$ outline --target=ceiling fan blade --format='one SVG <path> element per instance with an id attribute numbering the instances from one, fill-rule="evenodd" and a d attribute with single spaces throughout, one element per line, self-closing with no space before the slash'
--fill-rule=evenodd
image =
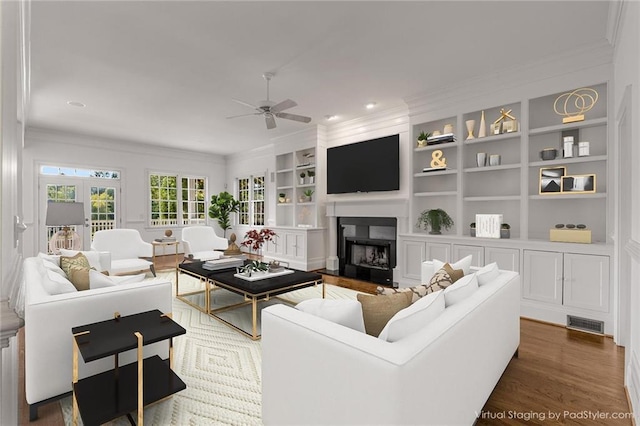
<path id="1" fill-rule="evenodd" d="M 297 106 L 297 104 L 295 101 L 288 99 L 285 100 L 271 107 L 271 109 L 270 109 L 272 113 L 277 113 L 284 110 Z"/>
<path id="2" fill-rule="evenodd" d="M 260 110 L 258 107 L 258 106 L 242 101 L 237 99 L 232 99 L 233 101 L 245 106 L 258 110 Z"/>
<path id="3" fill-rule="evenodd" d="M 309 117 L 294 114 L 286 113 L 276 113 L 278 114 L 274 114 L 279 118 L 287 119 L 305 123 L 309 123 L 312 119 Z"/>
<path id="4" fill-rule="evenodd" d="M 266 125 L 268 129 L 272 129 L 276 127 L 276 123 L 273 115 L 269 114 L 267 114 L 266 113 L 265 118 Z"/>
<path id="5" fill-rule="evenodd" d="M 260 115 L 263 113 L 257 112 L 255 113 L 242 114 L 238 115 L 231 116 L 225 117 L 228 119 L 236 118 L 240 117 L 256 115 Z"/>

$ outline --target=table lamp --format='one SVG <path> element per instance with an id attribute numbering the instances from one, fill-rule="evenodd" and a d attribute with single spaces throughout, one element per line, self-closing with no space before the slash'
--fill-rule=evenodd
<path id="1" fill-rule="evenodd" d="M 49 246 L 52 252 L 57 252 L 60 248 L 69 249 L 74 249 L 79 250 L 81 247 L 81 241 L 79 235 L 68 227 L 72 225 L 81 225 L 85 223 L 84 204 L 80 202 L 57 202 L 49 201 L 47 204 L 47 210 L 45 222 L 47 226 L 61 226 L 64 228 L 52 236 Z"/>

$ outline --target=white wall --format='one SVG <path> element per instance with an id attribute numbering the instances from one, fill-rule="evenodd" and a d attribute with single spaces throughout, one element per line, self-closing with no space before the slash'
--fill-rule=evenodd
<path id="1" fill-rule="evenodd" d="M 117 170 L 121 171 L 121 190 L 122 194 L 120 210 L 122 218 L 121 227 L 138 229 L 146 241 L 161 237 L 167 227 L 153 228 L 148 225 L 148 173 L 152 171 L 174 173 L 190 176 L 205 176 L 208 180 L 208 196 L 224 190 L 226 171 L 226 162 L 221 156 L 148 146 L 115 140 L 29 128 L 27 132 L 24 152 L 23 169 L 24 187 L 33 189 L 24 200 L 25 221 L 29 226 L 25 239 L 25 255 L 33 255 L 44 248 L 38 247 L 37 223 L 39 215 L 37 193 L 39 166 L 44 164 L 96 169 Z M 179 239 L 180 235 L 180 227 L 168 227 Z M 217 228 L 217 232 L 221 233 L 216 222 L 209 219 L 210 224 Z"/>
<path id="2" fill-rule="evenodd" d="M 629 194 L 620 194 L 620 205 L 624 208 L 631 208 L 631 229 L 624 229 L 616 235 L 618 255 L 621 259 L 620 263 L 624 269 L 620 271 L 622 299 L 630 298 L 629 309 L 630 314 L 628 336 L 622 336 L 628 340 L 625 353 L 625 380 L 634 413 L 640 413 L 640 263 L 640 223 L 636 220 L 640 215 L 640 170 L 636 167 L 640 160 L 640 152 L 637 141 L 640 134 L 640 123 L 637 118 L 640 108 L 640 33 L 638 28 L 640 24 L 640 5 L 633 1 L 625 1 L 621 6 L 615 42 L 614 69 L 615 92 L 614 99 L 616 122 L 625 110 L 632 115 L 629 138 L 619 134 L 617 124 L 615 137 L 619 142 L 620 155 L 630 155 L 631 159 L 628 163 L 632 169 L 620 170 L 620 176 L 624 179 L 631 179 L 631 202 L 624 198 Z M 624 160 L 619 164 L 625 164 Z M 628 258 L 629 262 L 623 261 Z M 624 293 L 625 288 L 629 291 Z"/>

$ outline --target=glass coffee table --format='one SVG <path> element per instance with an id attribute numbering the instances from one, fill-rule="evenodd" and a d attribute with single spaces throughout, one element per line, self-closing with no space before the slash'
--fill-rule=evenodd
<path id="1" fill-rule="evenodd" d="M 203 268 L 203 262 L 194 262 L 179 264 L 179 272 L 187 274 L 200 280 L 204 284 L 204 289 L 183 293 L 179 293 L 179 283 L 176 287 L 177 298 L 199 309 L 254 340 L 260 339 L 258 303 L 268 303 L 278 296 L 289 292 L 308 287 L 322 285 L 322 297 L 325 298 L 325 286 L 321 274 L 292 270 L 288 274 L 271 276 L 253 281 L 237 277 L 236 270 L 211 271 Z M 229 311 L 250 308 L 251 323 L 239 324 L 243 319 L 241 315 L 231 315 Z M 222 289 L 228 291 L 218 293 Z"/>

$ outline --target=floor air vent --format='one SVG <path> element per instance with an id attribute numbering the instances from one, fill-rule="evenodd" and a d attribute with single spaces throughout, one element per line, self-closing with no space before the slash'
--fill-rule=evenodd
<path id="1" fill-rule="evenodd" d="M 567 315 L 567 327 L 576 330 L 599 334 L 604 334 L 604 322 L 596 320 L 578 317 L 577 316 Z"/>

